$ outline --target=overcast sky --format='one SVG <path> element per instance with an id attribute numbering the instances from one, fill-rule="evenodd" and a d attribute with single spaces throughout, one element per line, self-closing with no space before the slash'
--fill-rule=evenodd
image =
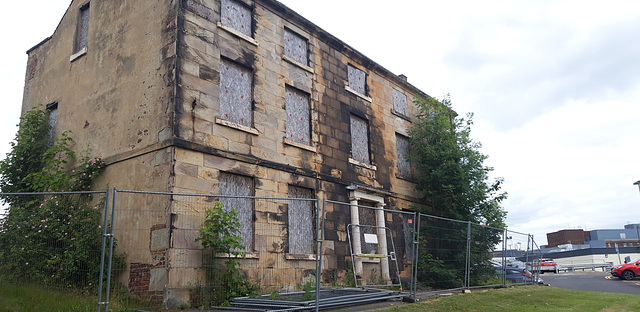
<path id="1" fill-rule="evenodd" d="M 333 0 L 282 0 L 286 5 L 394 73 L 408 75 L 409 82 L 432 96 L 439 97 L 450 92 L 454 109 L 460 114 L 475 113 L 472 138 L 483 144 L 482 152 L 490 157 L 486 164 L 495 168 L 494 175 L 505 178 L 503 190 L 509 192 L 509 199 L 504 203 L 509 229 L 534 234 L 537 244 L 546 244 L 546 233 L 566 229 L 598 229 L 621 228 L 628 223 L 640 223 L 640 191 L 632 183 L 640 179 L 640 104 L 640 5 L 633 1 L 490 1 Z M 28 49 L 52 34 L 69 4 L 69 0 L 8 1 L 4 12 L 29 12 L 29 23 L 25 23 L 23 14 L 6 14 L 0 21 L 1 36 L 5 43 L 0 52 L 2 66 L 0 86 L 5 103 L 0 119 L 0 156 L 8 153 L 19 119 Z"/>

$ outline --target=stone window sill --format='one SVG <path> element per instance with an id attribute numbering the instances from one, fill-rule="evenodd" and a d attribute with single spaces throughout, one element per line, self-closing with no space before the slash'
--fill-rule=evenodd
<path id="1" fill-rule="evenodd" d="M 357 166 L 364 167 L 368 169 L 376 171 L 377 169 L 378 168 L 374 165 L 367 164 L 356 160 L 352 158 L 349 158 L 349 163 Z"/>
<path id="2" fill-rule="evenodd" d="M 416 181 L 413 177 L 409 176 L 405 176 L 398 174 L 396 174 L 396 178 L 410 182 L 411 182 L 415 183 Z"/>
<path id="3" fill-rule="evenodd" d="M 314 254 L 294 254 L 288 253 L 285 255 L 285 259 L 288 260 L 300 260 L 315 261 L 316 259 L 316 255 Z"/>
<path id="4" fill-rule="evenodd" d="M 81 57 L 87 53 L 87 48 L 86 46 L 81 49 L 81 50 L 70 56 L 70 62 L 72 62 Z"/>
<path id="5" fill-rule="evenodd" d="M 403 114 L 399 112 L 395 111 L 395 109 L 391 109 L 391 113 L 396 116 L 409 122 L 413 122 L 412 121 L 409 116 Z"/>
<path id="6" fill-rule="evenodd" d="M 363 94 L 356 91 L 348 86 L 345 86 L 345 90 L 351 93 L 352 93 L 368 102 L 372 103 L 372 98 L 369 97 Z"/>
<path id="7" fill-rule="evenodd" d="M 311 73 L 314 73 L 314 69 L 312 68 L 311 67 L 299 62 L 292 58 L 286 55 L 282 55 L 282 59 L 305 70 Z"/>
<path id="8" fill-rule="evenodd" d="M 220 253 L 216 253 L 215 256 L 217 258 L 223 258 L 246 259 L 259 259 L 259 257 L 257 253 L 253 252 L 244 252 L 245 256 L 244 257 L 240 256 L 242 255 L 236 256 L 232 254 Z"/>
<path id="9" fill-rule="evenodd" d="M 235 123 L 218 118 L 216 118 L 215 123 L 224 126 L 238 130 L 249 133 L 255 135 L 259 135 L 259 131 L 257 129 L 249 127 Z"/>
<path id="10" fill-rule="evenodd" d="M 304 144 L 285 138 L 284 137 L 283 142 L 284 144 L 310 151 L 316 153 L 317 153 L 317 151 L 316 147 Z"/>
<path id="11" fill-rule="evenodd" d="M 362 262 L 367 263 L 380 263 L 380 259 L 382 258 L 376 257 L 367 257 L 360 255 L 356 257 L 362 261 Z"/>
<path id="12" fill-rule="evenodd" d="M 258 41 L 240 32 L 233 28 L 223 24 L 220 22 L 218 22 L 217 25 L 219 28 L 223 29 L 228 32 L 256 46 L 259 46 Z"/>

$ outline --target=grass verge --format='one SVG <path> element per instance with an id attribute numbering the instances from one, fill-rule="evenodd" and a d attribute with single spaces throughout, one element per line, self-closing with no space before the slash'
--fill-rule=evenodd
<path id="1" fill-rule="evenodd" d="M 507 288 L 476 291 L 471 293 L 439 298 L 385 310 L 386 312 L 448 311 L 462 312 L 471 311 L 513 311 L 517 312 L 542 311 L 574 311 L 578 312 L 601 311 L 611 312 L 628 311 L 640 311 L 640 295 L 623 294 L 569 290 L 550 287 L 534 286 L 519 286 Z"/>
<path id="2" fill-rule="evenodd" d="M 0 312 L 50 312 L 76 312 L 95 311 L 97 307 L 97 296 L 92 296 L 71 290 L 68 291 L 48 289 L 36 286 L 28 285 L 18 285 L 6 283 L 0 283 Z"/>
<path id="3" fill-rule="evenodd" d="M 550 287 L 532 286 L 520 286 L 508 288 L 476 291 L 471 293 L 439 298 L 385 310 L 385 312 L 449 311 L 461 312 L 472 311 L 573 311 L 579 312 L 602 311 L 608 312 L 631 311 L 640 311 L 640 296 L 636 295 L 568 290 Z M 0 283 L 0 312 L 80 312 L 96 310 L 96 296 L 69 290 L 44 289 L 31 285 L 17 285 L 5 283 Z M 110 307 L 110 311 L 127 311 L 121 304 L 115 299 Z M 140 305 L 130 303 L 123 306 L 135 307 Z"/>
<path id="4" fill-rule="evenodd" d="M 97 294 L 92 291 L 81 291 L 73 289 L 68 289 L 45 287 L 38 285 L 9 283 L 5 281 L 0 276 L 0 312 L 76 312 L 97 311 Z M 158 308 L 149 308 L 150 304 L 127 294 L 112 292 L 109 307 L 109 311 L 115 312 L 130 311 L 136 311 L 140 308 L 144 308 L 148 311 L 171 311 Z"/>

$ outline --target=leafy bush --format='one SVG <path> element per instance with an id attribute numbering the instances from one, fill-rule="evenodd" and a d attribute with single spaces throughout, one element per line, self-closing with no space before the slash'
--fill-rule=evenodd
<path id="1" fill-rule="evenodd" d="M 207 281 L 207 285 L 200 296 L 200 300 L 205 301 L 207 305 L 225 305 L 231 298 L 257 294 L 260 287 L 249 282 L 245 274 L 239 268 L 240 264 L 237 259 L 246 255 L 242 252 L 242 239 L 239 235 L 241 224 L 237 217 L 237 210 L 224 211 L 222 203 L 216 202 L 213 208 L 206 210 L 206 218 L 204 224 L 196 241 L 200 241 L 205 251 L 209 252 L 211 257 L 205 261 L 205 273 Z M 222 267 L 216 259 L 217 255 L 227 257 Z"/>
<path id="2" fill-rule="evenodd" d="M 99 159 L 85 156 L 78 160 L 72 148 L 73 141 L 66 131 L 52 142 L 45 139 L 50 128 L 45 110 L 35 108 L 21 116 L 20 128 L 12 145 L 12 149 L 0 163 L 0 199 L 8 205 L 7 214 L 0 222 L 0 268 L 24 281 L 36 281 L 51 285 L 81 287 L 97 284 L 99 275 L 102 237 L 100 200 L 93 198 L 88 194 L 29 194 L 9 195 L 5 193 L 60 192 L 89 191 L 92 182 L 102 171 L 105 164 Z"/>

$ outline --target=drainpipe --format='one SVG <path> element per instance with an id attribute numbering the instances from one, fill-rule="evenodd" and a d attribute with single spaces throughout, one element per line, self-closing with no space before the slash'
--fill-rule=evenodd
<path id="1" fill-rule="evenodd" d="M 353 236 L 352 234 L 353 254 L 354 254 L 353 259 L 355 271 L 356 278 L 363 276 L 363 270 L 362 259 L 356 255 L 362 254 L 361 245 L 361 236 L 359 217 L 358 204 L 358 200 L 355 196 L 351 196 L 350 199 L 351 221 L 352 230 Z"/>
<path id="2" fill-rule="evenodd" d="M 387 245 L 385 221 L 384 204 L 380 202 L 376 204 L 376 220 L 378 244 L 380 254 L 385 255 L 385 257 L 380 259 L 381 270 L 382 278 L 383 283 L 390 284 L 391 282 L 389 268 L 389 262 Z"/>

